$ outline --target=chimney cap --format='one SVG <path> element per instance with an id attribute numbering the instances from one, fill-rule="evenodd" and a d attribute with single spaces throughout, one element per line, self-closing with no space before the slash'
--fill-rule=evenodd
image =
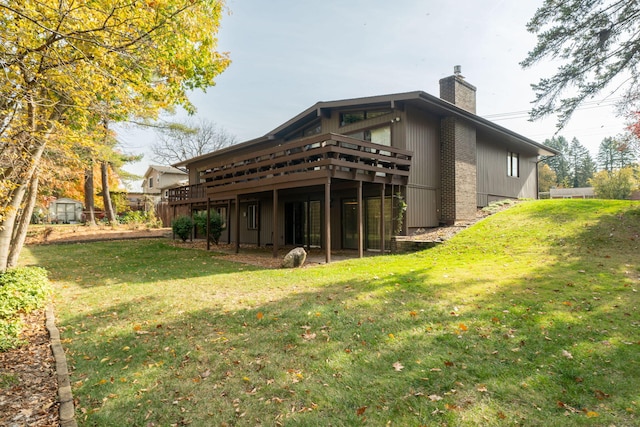
<path id="1" fill-rule="evenodd" d="M 458 76 L 461 74 L 461 65 L 455 65 L 454 68 L 454 73 L 457 77 Z"/>

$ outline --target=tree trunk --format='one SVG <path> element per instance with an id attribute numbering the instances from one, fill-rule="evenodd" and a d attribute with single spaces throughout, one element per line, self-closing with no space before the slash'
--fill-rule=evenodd
<path id="1" fill-rule="evenodd" d="M 12 245 L 12 240 L 14 233 L 14 229 L 21 203 L 27 190 L 26 191 L 27 184 L 23 183 L 18 187 L 14 193 L 0 228 L 0 272 L 4 272 L 8 267 L 10 253 Z"/>
<path id="2" fill-rule="evenodd" d="M 27 191 L 27 195 L 26 202 L 23 207 L 22 212 L 17 219 L 17 221 L 10 250 L 7 264 L 7 268 L 11 268 L 17 266 L 19 256 L 24 244 L 32 215 L 37 201 L 39 179 L 36 171 L 33 175 Z"/>
<path id="3" fill-rule="evenodd" d="M 101 164 L 102 188 L 104 207 L 107 217 L 110 223 L 113 224 L 115 223 L 115 215 L 111 199 L 109 190 L 108 177 L 108 170 L 109 166 L 108 162 L 104 161 Z"/>
<path id="4" fill-rule="evenodd" d="M 31 158 L 31 163 L 25 170 L 22 181 L 10 197 L 6 214 L 4 219 L 0 224 L 0 272 L 4 272 L 9 267 L 9 258 L 13 242 L 14 231 L 17 223 L 19 211 L 32 179 L 43 152 L 46 144 L 42 142 L 35 149 Z"/>
<path id="5" fill-rule="evenodd" d="M 84 197 L 86 217 L 85 220 L 87 225 L 92 226 L 96 226 L 95 214 L 94 185 L 93 168 L 92 166 L 85 169 L 84 174 Z"/>

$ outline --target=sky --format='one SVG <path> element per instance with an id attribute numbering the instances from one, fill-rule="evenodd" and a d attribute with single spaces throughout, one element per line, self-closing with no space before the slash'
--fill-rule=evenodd
<path id="1" fill-rule="evenodd" d="M 555 66 L 547 61 L 525 70 L 519 64 L 536 44 L 536 36 L 526 31 L 526 25 L 543 0 L 458 0 L 454 2 L 429 0 L 270 0 L 227 0 L 228 11 L 223 17 L 218 36 L 218 51 L 228 52 L 233 63 L 217 78 L 215 87 L 191 93 L 190 98 L 198 110 L 194 118 L 212 121 L 242 142 L 262 136 L 317 102 L 422 90 L 439 97 L 439 79 L 453 74 L 454 65 L 460 65 L 467 81 L 477 87 L 477 114 L 538 142 L 553 137 L 557 130 L 555 117 L 532 123 L 527 118 L 535 95 L 530 85 L 553 74 Z M 621 95 L 609 90 L 601 93 L 576 112 L 568 125 L 558 133 L 569 140 L 575 137 L 595 155 L 603 138 L 623 133 L 626 121 L 615 116 L 615 101 Z M 126 153 L 145 154 L 142 161 L 125 166 L 125 170 L 142 176 L 154 160 L 149 148 L 156 138 L 154 131 L 122 126 L 117 131 L 121 147 Z M 186 119 L 186 113 L 180 111 L 164 118 L 173 121 Z M 141 191 L 141 180 L 130 184 L 131 191 Z"/>

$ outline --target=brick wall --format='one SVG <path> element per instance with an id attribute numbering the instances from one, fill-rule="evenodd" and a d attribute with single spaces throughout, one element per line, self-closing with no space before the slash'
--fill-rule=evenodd
<path id="1" fill-rule="evenodd" d="M 444 78 L 439 81 L 440 87 L 440 98 L 454 104 L 459 107 L 475 114 L 476 112 L 476 87 L 467 82 L 461 75 L 454 75 Z"/>
<path id="2" fill-rule="evenodd" d="M 441 174 L 442 196 L 442 214 L 441 221 L 447 224 L 452 224 L 458 221 L 471 219 L 475 217 L 477 207 L 476 190 L 476 136 L 475 127 L 459 118 L 453 117 L 446 117 L 441 122 Z"/>

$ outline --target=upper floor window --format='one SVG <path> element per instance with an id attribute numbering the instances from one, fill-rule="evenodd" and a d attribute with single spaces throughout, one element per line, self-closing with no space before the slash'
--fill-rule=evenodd
<path id="1" fill-rule="evenodd" d="M 348 134 L 348 136 L 386 146 L 391 146 L 391 126 L 384 126 L 378 128 L 370 129 Z"/>
<path id="2" fill-rule="evenodd" d="M 512 152 L 508 152 L 507 161 L 507 175 L 511 177 L 519 177 L 519 154 L 517 153 Z"/>
<path id="3" fill-rule="evenodd" d="M 149 180 L 149 185 L 148 183 L 149 188 L 153 188 L 153 177 L 150 177 Z"/>
<path id="4" fill-rule="evenodd" d="M 319 120 L 301 129 L 299 129 L 290 134 L 286 136 L 285 140 L 288 141 L 320 134 L 322 130 L 321 122 Z"/>
<path id="5" fill-rule="evenodd" d="M 391 113 L 391 109 L 382 109 L 380 110 L 369 110 L 353 111 L 340 113 L 340 126 L 344 126 L 361 121 L 377 117 L 387 114 Z"/>

